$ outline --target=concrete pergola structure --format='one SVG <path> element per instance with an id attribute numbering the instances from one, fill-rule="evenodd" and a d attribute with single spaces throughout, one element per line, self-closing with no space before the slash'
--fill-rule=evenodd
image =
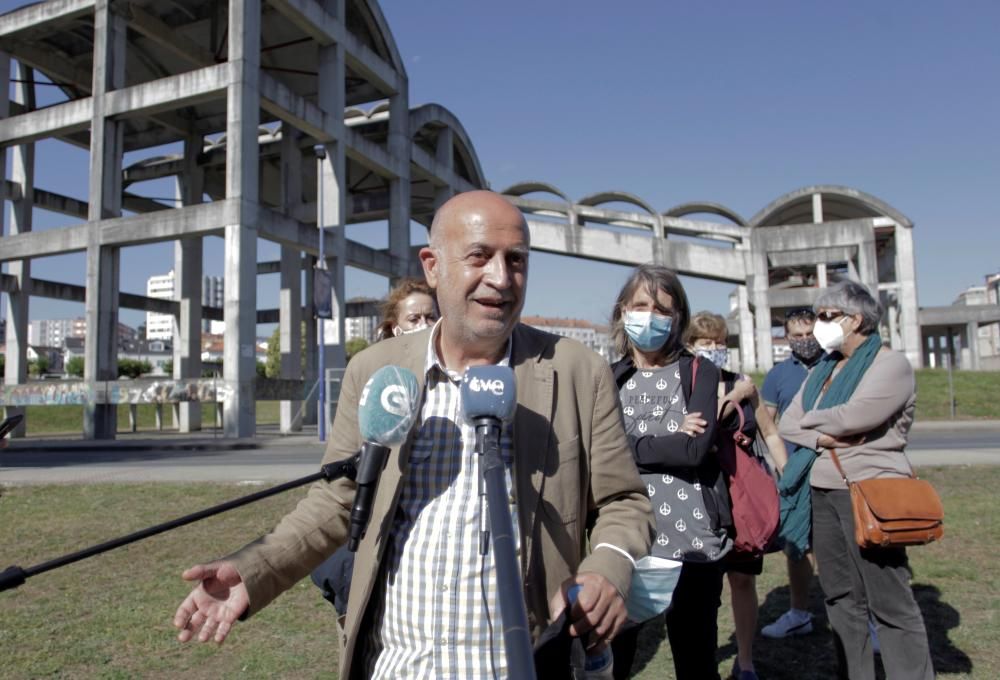
<path id="1" fill-rule="evenodd" d="M 921 329 L 921 339 L 922 359 L 925 366 L 946 367 L 945 358 L 947 358 L 952 368 L 957 366 L 967 370 L 978 370 L 982 369 L 978 338 L 979 327 L 989 324 L 1000 323 L 1000 305 L 992 304 L 983 305 L 958 305 L 931 307 L 924 307 L 919 310 Z"/>
<path id="2" fill-rule="evenodd" d="M 224 376 L 230 395 L 223 404 L 226 437 L 253 435 L 256 323 L 280 322 L 283 378 L 300 379 L 300 323 L 314 336 L 317 325 L 310 306 L 301 307 L 302 291 L 312 292 L 315 267 L 331 271 L 341 339 L 344 335 L 344 272 L 347 264 L 394 279 L 416 271 L 410 241 L 410 220 L 428 224 L 436 206 L 456 192 L 486 186 L 473 146 L 458 120 L 440 105 L 409 108 L 407 72 L 382 14 L 374 0 L 175 0 L 171 1 L 53 0 L 20 8 L 0 17 L 0 163 L 11 153 L 12 172 L 1 188 L 13 206 L 11 225 L 0 242 L 0 260 L 9 266 L 0 284 L 10 298 L 5 383 L 25 383 L 29 300 L 34 295 L 84 301 L 88 332 L 85 379 L 89 384 L 116 379 L 115 335 L 120 306 L 175 314 L 175 379 L 200 376 L 199 324 L 203 317 L 226 320 Z M 174 241 L 177 300 L 158 300 L 119 292 L 120 251 L 124 246 Z M 35 186 L 34 144 L 50 137 L 89 151 L 88 201 L 81 201 Z M 203 238 L 220 235 L 225 241 L 225 297 L 223 310 L 201 309 Z M 31 278 L 31 259 L 69 252 L 87 253 L 84 285 Z M 115 437 L 116 406 L 91 402 L 85 407 L 84 436 L 95 440 Z M 388 249 L 373 249 L 345 238 L 346 223 L 387 220 Z M 129 191 L 131 184 L 175 176 L 178 207 Z M 280 309 L 257 310 L 256 276 L 280 271 Z M 32 230 L 34 207 L 83 219 L 63 228 Z M 35 90 L 38 73 L 56 85 L 67 99 L 54 105 L 37 106 Z M 123 168 L 124 153 L 176 143 L 183 152 L 172 156 L 151 156 Z M 199 405 L 180 403 L 178 413 L 182 432 L 200 428 Z M 279 262 L 257 262 L 258 238 L 281 244 Z M 282 428 L 294 428 L 295 402 L 283 403 Z M 343 365 L 343 346 L 329 346 L 327 366 Z M 315 380 L 316 351 L 307 353 L 305 380 Z M 17 67 L 13 98 L 9 97 L 11 59 Z M 320 235 L 325 234 L 325 259 L 319 262 Z M 325 160 L 315 159 L 313 145 L 325 148 Z"/>
<path id="3" fill-rule="evenodd" d="M 861 282 L 877 293 L 886 309 L 882 332 L 893 348 L 904 352 L 914 366 L 920 366 L 921 352 L 911 221 L 886 203 L 866 193 L 846 187 L 827 185 L 809 186 L 781 196 L 748 220 L 722 205 L 708 202 L 686 203 L 660 213 L 634 194 L 612 191 L 589 195 L 574 202 L 555 186 L 544 182 L 524 181 L 503 191 L 527 215 L 534 249 L 630 266 L 654 261 L 685 275 L 736 284 L 737 304 L 733 331 L 739 335 L 742 370 L 768 370 L 772 364 L 772 327 L 781 324 L 786 310 L 812 304 L 820 289 L 836 278 L 847 277 Z M 692 219 L 695 215 L 719 216 L 725 221 Z M 536 197 L 540 193 L 556 197 Z"/>

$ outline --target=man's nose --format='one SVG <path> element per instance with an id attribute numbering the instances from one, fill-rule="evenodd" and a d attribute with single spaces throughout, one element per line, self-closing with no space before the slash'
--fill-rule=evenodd
<path id="1" fill-rule="evenodd" d="M 510 287 L 510 276 L 509 267 L 503 254 L 498 252 L 493 256 L 484 269 L 484 279 L 488 284 L 497 289 L 504 289 Z"/>

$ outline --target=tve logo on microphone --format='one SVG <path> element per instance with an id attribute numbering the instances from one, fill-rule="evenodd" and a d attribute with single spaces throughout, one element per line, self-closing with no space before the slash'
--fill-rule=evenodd
<path id="1" fill-rule="evenodd" d="M 504 396 L 504 381 L 497 379 L 483 379 L 473 376 L 469 382 L 469 389 L 474 392 L 489 392 L 496 396 Z"/>

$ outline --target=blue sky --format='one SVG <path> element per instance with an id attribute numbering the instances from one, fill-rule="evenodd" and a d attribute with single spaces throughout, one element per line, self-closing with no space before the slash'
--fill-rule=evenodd
<path id="1" fill-rule="evenodd" d="M 969 285 L 981 284 L 986 274 L 1000 271 L 1000 234 L 996 206 L 1000 176 L 1000 5 L 990 2 L 805 3 L 801 2 L 483 2 L 386 0 L 381 4 L 409 73 L 411 106 L 434 101 L 454 111 L 469 133 L 494 190 L 528 179 L 550 182 L 573 198 L 610 188 L 634 193 L 660 211 L 691 200 L 718 201 L 748 218 L 780 195 L 810 184 L 845 184 L 881 198 L 914 221 L 920 305 L 947 305 Z M 532 258 L 526 313 L 604 320 L 628 268 L 535 253 Z M 122 257 L 122 288 L 143 293 L 146 276 L 170 269 L 170 247 L 129 248 Z M 86 188 L 73 164 L 85 164 L 86 154 L 39 146 L 39 164 L 59 153 L 60 173 L 38 177 L 39 185 L 85 198 Z M 730 285 L 686 279 L 692 306 L 725 312 Z M 82 255 L 39 261 L 34 276 L 83 283 Z M 384 279 L 350 272 L 347 295 L 383 295 Z M 32 318 L 82 315 L 82 306 L 41 300 L 33 304 Z M 278 277 L 261 277 L 260 305 L 273 306 Z M 221 241 L 208 239 L 205 270 L 221 269 Z M 353 228 L 349 236 L 375 244 L 386 240 L 370 226 Z M 149 186 L 149 195 L 170 196 L 168 186 Z M 142 316 L 124 311 L 122 320 L 137 326 Z M 261 259 L 275 257 L 265 245 Z M 21 3 L 1 2 L 4 10 Z"/>

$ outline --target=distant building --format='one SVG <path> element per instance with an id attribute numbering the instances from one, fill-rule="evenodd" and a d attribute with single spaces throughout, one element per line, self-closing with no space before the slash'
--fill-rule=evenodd
<path id="1" fill-rule="evenodd" d="M 146 340 L 163 339 L 172 339 L 173 329 L 173 319 L 172 315 L 153 312 L 146 312 Z M 202 280 L 202 306 L 223 308 L 224 283 L 222 277 L 214 276 L 204 276 Z M 147 281 L 147 297 L 173 300 L 175 294 L 174 273 L 172 269 L 168 274 L 150 277 Z M 221 333 L 225 331 L 225 323 L 218 321 L 202 320 L 202 331 L 206 332 Z"/>
<path id="2" fill-rule="evenodd" d="M 81 317 L 71 319 L 43 319 L 29 322 L 29 344 L 52 347 L 65 348 L 68 339 L 87 339 L 86 319 Z M 119 322 L 118 326 L 117 341 L 119 350 L 126 349 L 136 342 L 137 330 Z"/>
<path id="3" fill-rule="evenodd" d="M 954 305 L 995 305 L 1000 304 L 1000 273 L 985 276 L 984 285 L 971 286 L 957 296 Z M 991 366 L 996 361 L 1000 361 L 1000 324 L 994 323 L 979 326 L 976 339 L 980 361 L 984 361 Z M 968 361 L 966 357 L 959 359 Z"/>
<path id="4" fill-rule="evenodd" d="M 149 362 L 151 369 L 146 375 L 159 376 L 165 376 L 167 364 L 173 360 L 172 346 L 170 341 L 158 339 L 136 342 L 132 349 L 119 353 L 118 358 Z"/>
<path id="5" fill-rule="evenodd" d="M 561 336 L 573 339 L 583 344 L 609 361 L 615 358 L 611 344 L 609 327 L 578 319 L 554 318 L 535 316 L 526 316 L 521 318 L 521 323 Z"/>
<path id="6" fill-rule="evenodd" d="M 348 340 L 355 338 L 363 338 L 371 345 L 377 340 L 376 335 L 381 319 L 379 315 L 368 315 L 370 316 L 350 317 L 345 318 L 345 335 Z M 367 297 L 356 297 L 345 301 L 348 303 L 372 303 L 377 306 L 379 300 Z"/>

